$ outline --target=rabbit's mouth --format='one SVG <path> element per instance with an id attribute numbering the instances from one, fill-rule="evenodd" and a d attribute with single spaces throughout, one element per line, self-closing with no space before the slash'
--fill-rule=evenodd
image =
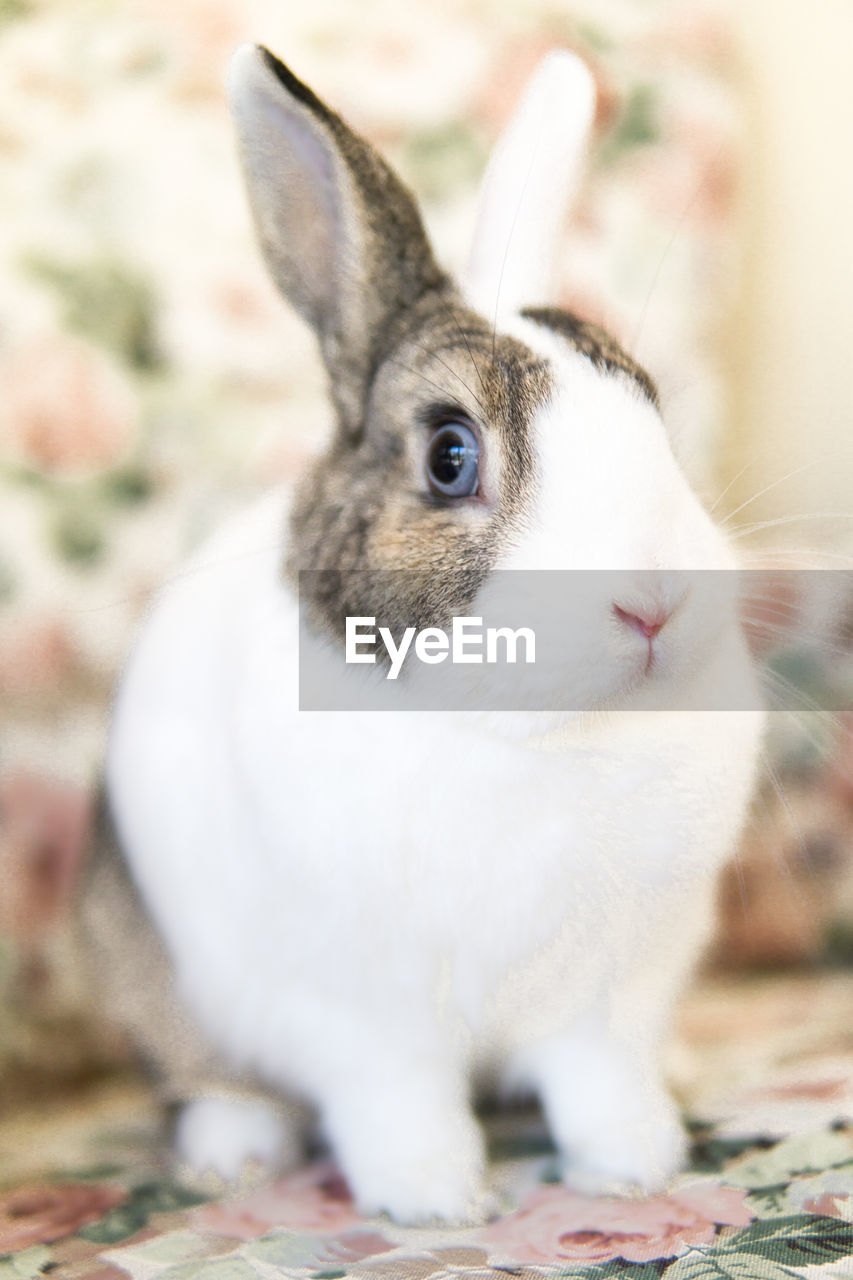
<path id="1" fill-rule="evenodd" d="M 688 594 L 689 588 L 685 587 L 678 598 L 665 598 L 660 592 L 654 596 L 621 604 L 614 602 L 612 612 L 617 630 L 632 649 L 637 651 L 636 662 L 641 667 L 643 676 L 648 677 L 666 670 L 666 648 L 674 626 L 673 619 L 682 606 Z"/>

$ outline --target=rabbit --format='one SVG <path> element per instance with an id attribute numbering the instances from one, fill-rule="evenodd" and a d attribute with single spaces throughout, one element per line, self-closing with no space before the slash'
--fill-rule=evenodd
<path id="1" fill-rule="evenodd" d="M 734 555 L 675 462 L 651 378 L 606 332 L 553 305 L 554 261 L 563 216 L 578 182 L 594 108 L 593 78 L 575 54 L 555 50 L 536 73 L 487 168 L 467 273 L 458 285 L 436 262 L 412 196 L 379 155 L 263 46 L 244 45 L 232 57 L 228 85 L 252 213 L 263 256 L 279 290 L 316 333 L 336 416 L 332 441 L 292 493 L 278 487 L 216 532 L 153 604 L 118 688 L 104 769 L 109 803 L 84 909 L 108 1010 L 134 1032 L 178 1111 L 176 1149 L 187 1166 L 235 1180 L 253 1160 L 277 1169 L 299 1158 L 307 1121 L 316 1116 L 360 1209 L 407 1223 L 479 1221 L 487 1210 L 484 1143 L 471 1098 L 483 1082 L 538 1094 L 569 1185 L 591 1193 L 655 1193 L 684 1162 L 685 1135 L 659 1060 L 672 1008 L 711 931 L 716 873 L 734 849 L 750 798 L 763 729 L 759 693 L 733 602 L 708 608 L 681 585 L 680 570 L 734 570 Z M 404 679 L 383 682 L 381 707 L 356 712 L 299 710 L 299 661 L 333 652 L 344 616 L 434 619 L 488 612 L 489 590 L 502 570 L 604 570 L 568 641 L 563 669 L 576 710 L 411 710 Z M 754 697 L 739 711 L 706 711 L 702 691 L 724 664 Z M 368 570 L 404 571 L 408 601 L 382 596 Z M 642 692 L 680 687 L 689 710 L 650 709 Z M 616 569 L 626 594 L 607 594 Z"/>

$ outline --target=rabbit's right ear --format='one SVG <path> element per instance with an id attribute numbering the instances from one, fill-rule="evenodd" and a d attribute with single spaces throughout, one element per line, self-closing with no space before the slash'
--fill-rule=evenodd
<path id="1" fill-rule="evenodd" d="M 556 301 L 559 283 L 555 268 L 565 217 L 580 180 L 595 109 L 595 84 L 586 64 L 570 50 L 554 50 L 540 63 L 493 154 L 482 183 L 476 226 L 464 287 L 468 302 L 495 322 L 527 306 L 542 306 Z"/>
<path id="2" fill-rule="evenodd" d="M 228 87 L 253 214 L 263 254 L 273 277 L 289 301 L 317 333 L 343 428 L 353 435 L 361 429 L 365 392 L 391 328 L 425 291 L 446 282 L 429 247 L 414 199 L 375 150 L 354 133 L 264 47 L 246 44 L 235 51 L 229 68 Z"/>

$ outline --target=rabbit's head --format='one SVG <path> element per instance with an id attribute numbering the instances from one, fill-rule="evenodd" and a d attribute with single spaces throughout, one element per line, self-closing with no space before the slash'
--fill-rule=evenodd
<path id="1" fill-rule="evenodd" d="M 338 422 L 330 447 L 304 481 L 292 515 L 291 568 L 329 570 L 316 578 L 313 615 L 318 626 L 339 632 L 347 615 L 373 615 L 392 627 L 445 625 L 452 615 L 488 612 L 488 592 L 498 570 L 597 570 L 573 626 L 571 665 L 583 672 L 583 699 L 593 703 L 655 671 L 696 664 L 735 623 L 735 608 L 690 592 L 682 571 L 730 569 L 734 565 L 727 545 L 691 490 L 672 452 L 651 378 L 607 333 L 554 305 L 554 254 L 586 145 L 595 103 L 592 78 L 571 52 L 552 53 L 541 66 L 487 169 L 466 278 L 458 285 L 437 265 L 412 196 L 379 155 L 269 53 L 260 47 L 244 46 L 233 57 L 229 86 L 253 214 L 265 260 L 280 289 L 317 334 Z M 394 570 L 396 576 L 363 574 L 354 570 Z"/>

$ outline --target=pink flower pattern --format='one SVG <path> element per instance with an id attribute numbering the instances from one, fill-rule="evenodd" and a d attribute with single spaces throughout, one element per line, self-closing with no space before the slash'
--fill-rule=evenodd
<path id="1" fill-rule="evenodd" d="M 674 1257 L 689 1248 L 712 1243 L 719 1225 L 746 1226 L 754 1217 L 744 1202 L 746 1193 L 711 1183 L 698 1183 L 667 1195 L 645 1200 L 589 1199 L 558 1185 L 539 1188 L 531 1194 L 522 1210 L 502 1219 L 486 1230 L 483 1237 L 518 1262 L 542 1263 L 571 1262 L 595 1264 L 620 1258 L 630 1262 L 648 1262 Z"/>
<path id="2" fill-rule="evenodd" d="M 195 1216 L 196 1224 L 207 1231 L 248 1241 L 258 1238 L 274 1228 L 285 1227 L 295 1230 L 336 1233 L 360 1224 L 363 1220 L 356 1211 L 345 1182 L 332 1164 L 323 1162 L 300 1169 L 241 1198 L 210 1205 L 198 1210 Z"/>
<path id="3" fill-rule="evenodd" d="M 102 1185 L 70 1184 L 38 1184 L 19 1187 L 0 1196 L 0 1254 L 27 1249 L 35 1245 L 52 1242 L 71 1235 L 83 1226 L 98 1220 L 126 1199 L 126 1193 L 117 1187 Z"/>

